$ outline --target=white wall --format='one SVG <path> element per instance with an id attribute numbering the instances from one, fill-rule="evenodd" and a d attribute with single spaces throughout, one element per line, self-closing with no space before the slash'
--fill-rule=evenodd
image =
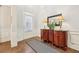
<path id="1" fill-rule="evenodd" d="M 0 7 L 0 42 L 12 41 L 11 42 L 11 47 L 13 47 L 17 46 L 17 15 L 16 17 L 17 13 L 16 15 L 17 11 L 16 13 L 16 8 L 17 7 L 13 6 L 5 5 L 7 6 L 3 5 L 1 6 Z"/>
<path id="2" fill-rule="evenodd" d="M 0 6 L 0 42 L 5 42 L 10 40 L 10 27 L 11 21 L 11 17 L 10 14 L 11 16 L 11 11 L 9 6 Z"/>
<path id="3" fill-rule="evenodd" d="M 71 26 L 72 28 L 69 33 L 69 39 L 68 43 L 69 41 L 68 46 L 74 49 L 79 50 L 79 6 L 70 6 L 69 10 L 68 8 L 67 17 L 66 18 L 68 22 Z"/>
<path id="4" fill-rule="evenodd" d="M 16 47 L 18 42 L 17 33 L 17 17 L 16 6 L 11 6 L 11 24 L 10 37 L 11 43 L 11 47 Z"/>
<path id="5" fill-rule="evenodd" d="M 69 25 L 73 28 L 69 30 L 73 31 L 71 30 L 76 31 L 74 30 L 79 31 L 79 25 L 78 27 L 79 23 L 78 25 L 79 19 L 78 21 L 79 17 L 79 15 L 78 17 L 79 13 L 78 9 L 79 11 L 79 6 L 69 5 L 48 5 L 46 6 L 40 6 L 40 10 L 38 20 L 40 21 L 38 21 L 39 23 L 38 27 L 39 25 L 39 29 L 44 27 L 42 26 L 43 25 L 42 22 L 42 20 L 48 16 L 54 15 L 60 13 L 62 13 L 64 17 L 65 21 L 65 22 L 69 23 Z M 40 25 L 40 24 L 41 24 L 41 25 Z"/>
<path id="6" fill-rule="evenodd" d="M 39 9 L 38 8 L 40 7 L 35 6 L 31 7 L 33 6 L 8 6 L 11 8 L 7 8 L 6 6 L 3 6 L 2 8 L 1 6 L 0 13 L 1 11 L 0 16 L 0 29 L 1 27 L 0 34 L 0 39 L 1 37 L 0 42 L 5 42 L 10 40 L 11 42 L 11 47 L 13 47 L 17 46 L 18 42 L 19 41 L 32 37 L 37 36 L 37 23 L 38 25 L 37 21 L 37 17 L 38 13 L 37 13 Z M 24 11 L 27 12 L 31 13 L 32 15 L 33 13 L 33 31 L 31 32 L 24 32 L 23 29 L 24 31 L 23 26 L 24 14 L 23 16 Z M 37 11 L 35 10 L 38 9 Z"/>
<path id="7" fill-rule="evenodd" d="M 39 6 L 31 6 L 27 5 L 29 6 L 17 6 L 17 25 L 18 31 L 17 29 L 18 35 L 17 33 L 18 41 L 24 40 L 22 39 L 26 39 L 32 37 L 37 36 L 37 26 L 38 22 L 37 24 L 37 19 L 38 15 L 37 17 L 38 14 Z M 31 13 L 33 18 L 33 31 L 31 32 L 24 32 L 23 26 L 24 16 L 24 12 L 29 13 Z M 38 9 L 38 10 L 37 11 L 37 9 Z"/>
<path id="8" fill-rule="evenodd" d="M 38 28 L 38 34 L 40 36 L 40 29 L 43 28 L 44 24 L 42 22 L 43 19 L 45 19 L 48 16 L 54 15 L 59 13 L 62 13 L 64 17 L 64 19 L 67 24 L 69 26 L 69 34 L 68 34 L 69 36 L 68 36 L 68 46 L 74 49 L 79 50 L 79 44 L 78 43 L 79 42 L 79 39 L 78 40 L 79 36 L 78 36 L 79 35 L 78 33 L 79 33 L 79 6 L 74 6 L 74 5 L 63 5 L 62 7 L 61 5 L 52 5 L 51 7 L 49 4 L 48 6 L 40 6 L 40 13 L 38 18 L 38 26 L 39 28 Z M 72 32 L 75 32 L 72 34 Z M 73 42 L 71 43 L 71 41 Z M 75 34 L 73 35 L 73 34 Z M 70 32 L 71 32 L 71 33 Z M 73 38 L 74 37 L 74 38 Z M 76 43 L 75 43 L 76 42 Z"/>
<path id="9" fill-rule="evenodd" d="M 78 24 L 79 20 L 79 6 L 70 6 L 70 7 L 67 12 L 66 19 L 68 22 L 68 23 L 74 28 L 70 30 L 74 31 L 79 31 L 79 25 L 78 27 L 79 23 Z"/>
<path id="10" fill-rule="evenodd" d="M 49 16 L 54 15 L 60 13 L 62 13 L 65 18 L 66 23 L 67 21 L 66 16 L 67 18 L 67 11 L 69 14 L 68 9 L 71 7 L 69 6 L 62 6 L 56 5 L 58 6 L 54 5 L 48 5 L 46 6 L 40 6 L 40 10 L 38 20 L 38 28 L 39 26 L 38 30 L 38 34 L 40 37 L 40 29 L 43 28 L 44 28 L 44 23 L 43 25 L 42 20 L 48 17 Z"/>

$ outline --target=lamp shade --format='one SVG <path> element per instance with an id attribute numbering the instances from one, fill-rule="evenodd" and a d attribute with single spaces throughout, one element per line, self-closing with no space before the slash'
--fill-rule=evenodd
<path id="1" fill-rule="evenodd" d="M 43 23 L 47 23 L 47 19 L 43 19 L 42 22 Z"/>
<path id="2" fill-rule="evenodd" d="M 58 16 L 57 19 L 61 21 L 64 21 L 64 17 L 62 16 Z"/>

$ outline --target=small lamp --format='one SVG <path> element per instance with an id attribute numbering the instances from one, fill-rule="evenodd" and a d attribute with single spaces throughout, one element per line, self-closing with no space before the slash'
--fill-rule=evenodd
<path id="1" fill-rule="evenodd" d="M 64 17 L 62 16 L 58 16 L 58 18 L 60 25 L 60 29 L 62 26 L 62 22 L 64 21 Z"/>
<path id="2" fill-rule="evenodd" d="M 44 24 L 44 28 L 45 30 L 45 26 L 47 23 L 47 19 L 43 19 L 45 20 L 42 20 L 42 23 Z"/>
<path id="3" fill-rule="evenodd" d="M 59 19 L 60 21 L 64 21 L 64 17 L 62 16 L 60 16 Z"/>

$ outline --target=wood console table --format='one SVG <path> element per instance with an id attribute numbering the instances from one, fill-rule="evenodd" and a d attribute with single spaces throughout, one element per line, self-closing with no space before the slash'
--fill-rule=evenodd
<path id="1" fill-rule="evenodd" d="M 63 49 L 66 49 L 67 45 L 67 31 L 63 31 L 57 30 L 58 31 L 54 30 L 46 29 L 41 29 L 41 39 L 44 41 L 48 41 L 52 43 L 53 45 Z"/>

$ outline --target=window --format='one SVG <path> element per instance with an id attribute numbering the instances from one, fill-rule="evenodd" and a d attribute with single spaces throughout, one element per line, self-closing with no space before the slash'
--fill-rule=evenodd
<path id="1" fill-rule="evenodd" d="M 31 32 L 32 30 L 32 15 L 29 13 L 25 13 L 24 16 L 24 31 L 27 32 Z"/>

